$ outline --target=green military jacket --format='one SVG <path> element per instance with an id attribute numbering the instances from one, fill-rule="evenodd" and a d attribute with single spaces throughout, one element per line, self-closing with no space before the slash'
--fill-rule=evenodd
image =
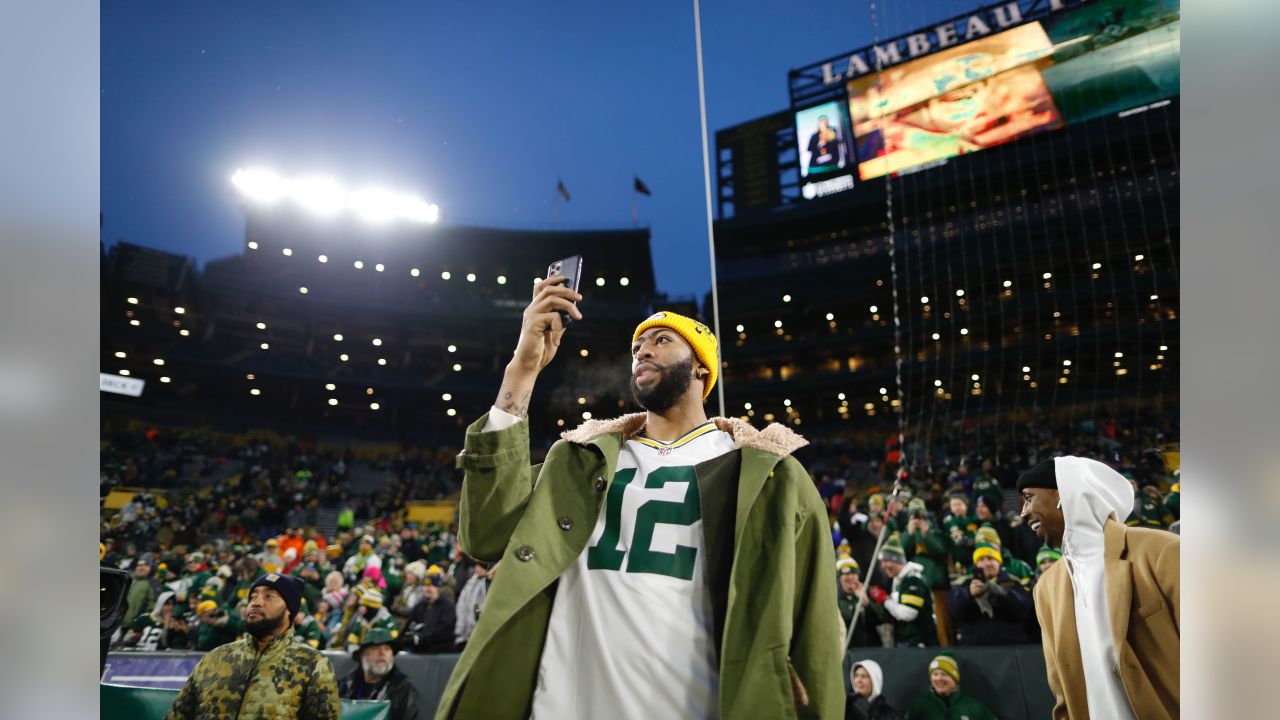
<path id="1" fill-rule="evenodd" d="M 835 560 L 825 508 L 813 482 L 790 453 L 807 441 L 776 423 L 761 431 L 738 419 L 715 418 L 716 425 L 733 436 L 738 449 L 695 466 L 705 537 L 707 582 L 715 624 L 719 670 L 720 714 L 722 718 L 842 718 L 844 696 L 838 611 L 835 594 Z M 644 413 L 610 420 L 591 421 L 568 433 L 547 452 L 545 463 L 531 467 L 527 419 L 501 431 L 485 432 L 484 416 L 469 427 L 458 465 L 466 471 L 461 495 L 459 546 L 477 560 L 503 563 L 486 596 L 485 609 L 448 682 L 436 718 L 527 718 L 558 579 L 583 551 L 595 527 L 624 441 L 643 429 Z"/>
<path id="2" fill-rule="evenodd" d="M 287 718 L 299 720 L 339 720 L 340 706 L 335 674 L 331 661 L 316 650 L 302 643 L 294 642 L 291 628 L 272 640 L 262 652 L 258 652 L 255 640 L 247 634 L 237 641 L 220 646 L 206 654 L 195 667 L 166 716 L 166 720 L 270 720 Z"/>

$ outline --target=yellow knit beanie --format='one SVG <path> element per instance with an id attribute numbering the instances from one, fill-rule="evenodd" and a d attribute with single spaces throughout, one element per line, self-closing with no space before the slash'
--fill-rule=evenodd
<path id="1" fill-rule="evenodd" d="M 720 363 L 717 350 L 718 346 L 717 340 L 709 327 L 693 319 L 666 310 L 654 314 L 638 325 L 633 335 L 633 343 L 643 332 L 655 327 L 667 328 L 679 334 L 691 347 L 694 355 L 709 372 L 704 387 L 704 400 L 708 397 L 718 378 Z"/>
<path id="2" fill-rule="evenodd" d="M 934 658 L 931 662 L 929 668 L 930 673 L 935 670 L 942 670 L 952 677 L 958 684 L 960 680 L 960 675 L 958 665 L 955 658 L 948 654 L 944 653 Z"/>

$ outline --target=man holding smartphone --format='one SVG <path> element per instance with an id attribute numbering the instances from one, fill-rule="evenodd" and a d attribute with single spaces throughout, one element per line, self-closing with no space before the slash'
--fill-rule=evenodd
<path id="1" fill-rule="evenodd" d="M 581 321 L 580 296 L 557 275 L 538 284 L 524 315 L 518 344 L 493 407 L 470 426 L 457 464 L 466 471 L 460 507 L 460 547 L 477 560 L 504 564 L 490 588 L 484 610 L 437 709 L 437 718 L 838 717 L 844 700 L 834 562 L 826 511 L 812 480 L 791 453 L 807 441 L 776 423 L 760 431 L 737 419 L 707 418 L 703 405 L 720 371 L 716 339 L 707 326 L 672 312 L 659 312 L 638 325 L 633 335 L 631 389 L 646 412 L 590 422 L 563 434 L 540 465 L 530 466 L 528 405 L 539 373 L 554 359 L 565 330 L 560 314 Z"/>

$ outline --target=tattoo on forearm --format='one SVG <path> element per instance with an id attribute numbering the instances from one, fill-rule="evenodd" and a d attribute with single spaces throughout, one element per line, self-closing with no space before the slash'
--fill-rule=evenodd
<path id="1" fill-rule="evenodd" d="M 531 391 L 526 391 L 521 395 L 519 399 L 515 399 L 512 392 L 504 389 L 501 393 L 497 407 L 507 413 L 522 418 L 527 416 L 529 401 L 531 395 Z"/>

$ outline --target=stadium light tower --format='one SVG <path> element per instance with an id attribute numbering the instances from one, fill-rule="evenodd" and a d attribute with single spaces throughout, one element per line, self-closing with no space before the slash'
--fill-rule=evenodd
<path id="1" fill-rule="evenodd" d="M 400 194 L 378 188 L 368 188 L 348 193 L 338 181 L 327 177 L 312 177 L 292 180 L 265 169 L 237 169 L 230 180 L 247 200 L 263 204 L 272 204 L 285 197 L 290 198 L 306 209 L 322 217 L 332 217 L 349 210 L 371 224 L 384 224 L 396 219 L 419 223 L 437 223 L 441 211 L 436 204 L 429 203 L 411 194 Z"/>
<path id="2" fill-rule="evenodd" d="M 258 169 L 242 170 L 238 168 L 230 180 L 245 196 L 254 201 L 269 204 L 278 201 L 287 191 L 286 181 L 271 171 Z"/>

